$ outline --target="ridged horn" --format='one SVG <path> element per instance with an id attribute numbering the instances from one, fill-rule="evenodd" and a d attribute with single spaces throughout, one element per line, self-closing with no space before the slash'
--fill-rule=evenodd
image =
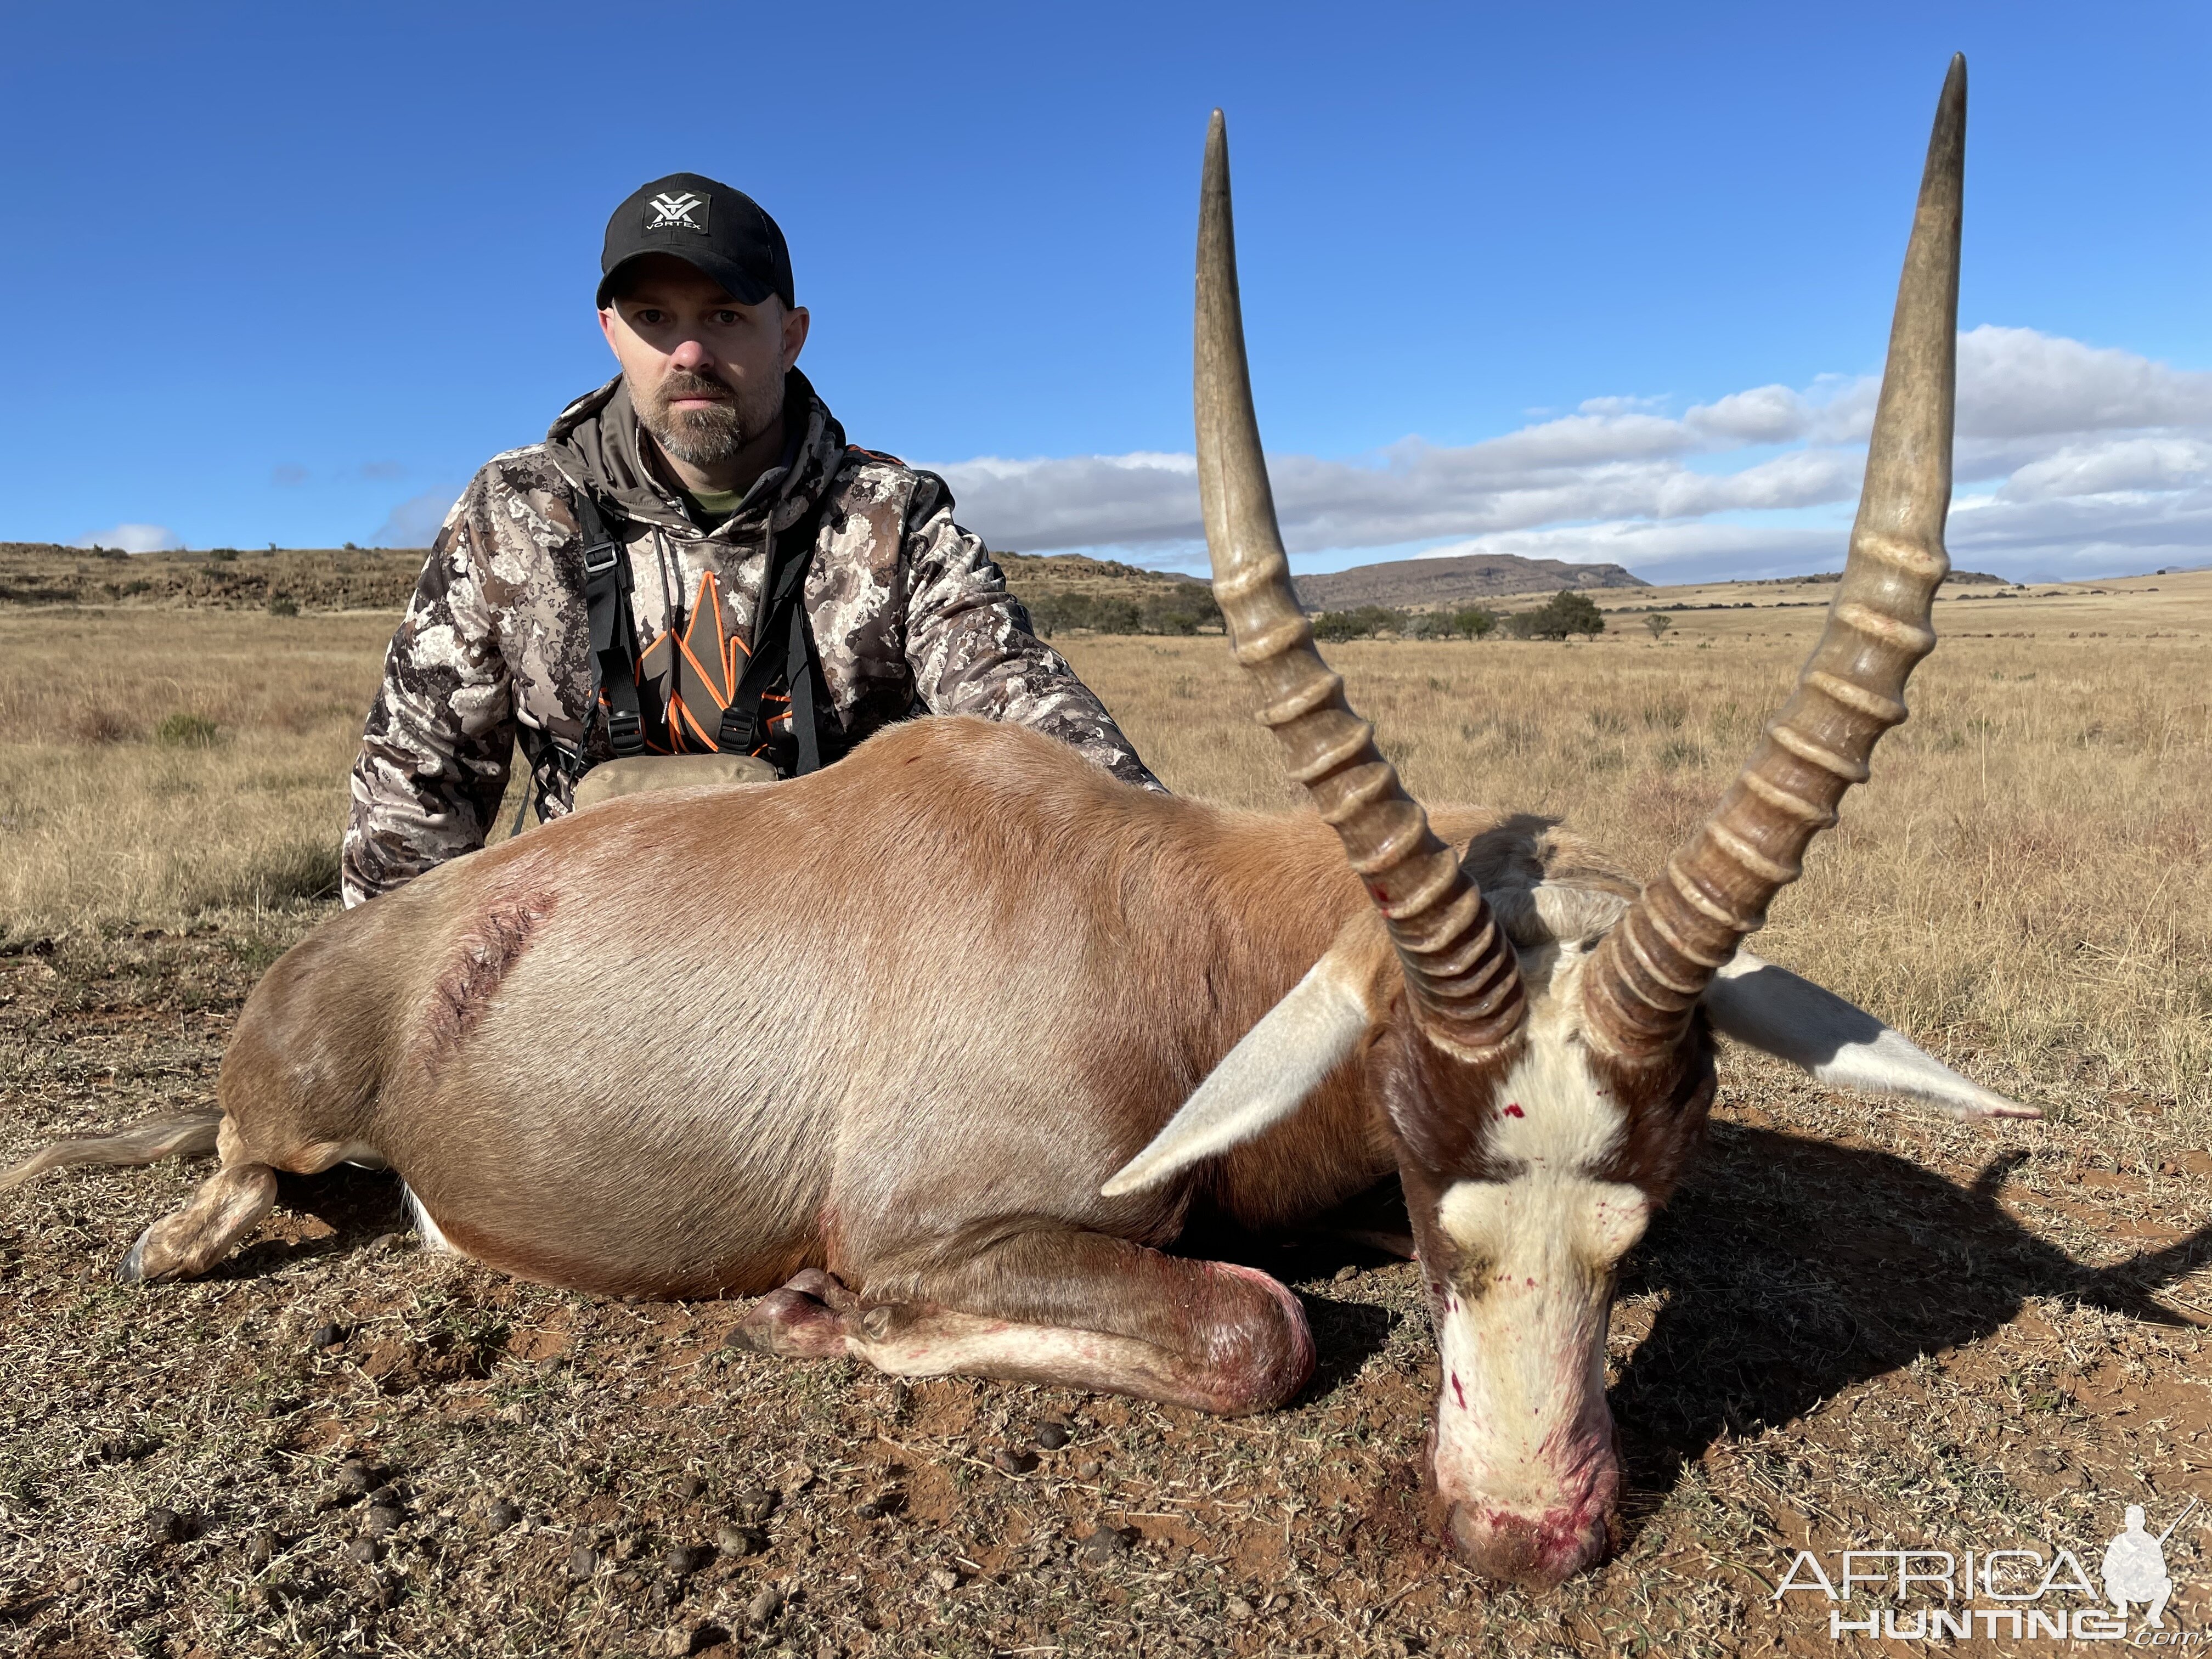
<path id="1" fill-rule="evenodd" d="M 1248 373 L 1236 268 L 1225 120 L 1217 109 L 1208 131 L 1201 198 L 1196 291 L 1195 416 L 1199 478 L 1216 597 L 1237 658 L 1260 686 L 1261 719 L 1281 741 L 1291 775 L 1307 787 L 1384 918 L 1401 963 L 1414 1024 L 1434 1045 L 1464 1060 L 1486 1060 L 1498 1055 L 1517 1036 L 1527 1003 L 1512 948 L 1483 899 L 1373 742 L 1373 729 L 1347 705 L 1341 680 L 1322 659 L 1291 586 L 1261 448 Z"/>
<path id="2" fill-rule="evenodd" d="M 1844 570 L 1822 633 L 1792 695 L 1711 817 L 1689 838 L 1604 939 L 1584 978 L 1586 1027 L 1595 1045 L 1631 1062 L 1658 1058 L 1680 1040 L 1693 1006 L 1744 936 L 1761 927 L 1772 896 L 1801 873 L 1802 855 L 1851 785 L 1868 778 L 1869 757 L 1881 733 L 1907 718 L 1903 696 L 1911 670 L 1935 646 L 1931 605 L 1950 563 L 1942 539 L 1950 498 L 1966 87 L 1964 56 L 1954 57 L 1938 105 L 1899 289 L 1861 499 Z"/>

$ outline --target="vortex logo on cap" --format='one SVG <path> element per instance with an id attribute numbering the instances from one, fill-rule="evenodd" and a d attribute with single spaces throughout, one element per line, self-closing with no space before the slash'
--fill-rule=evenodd
<path id="1" fill-rule="evenodd" d="M 708 228 L 703 220 L 709 198 L 690 191 L 677 195 L 662 193 L 653 198 L 647 202 L 648 215 L 644 228 L 647 232 L 680 228 L 704 234 Z"/>

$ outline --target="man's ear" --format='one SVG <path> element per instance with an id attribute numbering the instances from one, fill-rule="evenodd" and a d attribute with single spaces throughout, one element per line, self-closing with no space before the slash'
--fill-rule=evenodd
<path id="1" fill-rule="evenodd" d="M 1817 985 L 1742 951 L 1718 971 L 1703 999 L 1713 1025 L 1721 1033 L 1802 1068 L 1825 1085 L 1926 1101 L 1963 1120 L 2039 1118 L 2041 1110 L 1994 1094 L 1942 1065 L 1882 1022 Z"/>
<path id="2" fill-rule="evenodd" d="M 619 352 L 616 346 L 615 331 L 618 320 L 617 313 L 612 307 L 601 307 L 597 313 L 598 319 L 603 335 L 611 351 L 615 352 L 619 362 Z"/>
<path id="3" fill-rule="evenodd" d="M 805 307 L 793 307 L 786 308 L 782 324 L 782 356 L 786 373 L 794 367 L 810 332 L 811 315 Z"/>

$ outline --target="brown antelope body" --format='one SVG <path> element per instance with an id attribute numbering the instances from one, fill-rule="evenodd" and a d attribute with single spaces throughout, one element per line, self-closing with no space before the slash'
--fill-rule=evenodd
<path id="1" fill-rule="evenodd" d="M 274 967 L 250 997 L 222 1073 L 220 1127 L 172 1122 L 46 1152 L 16 1171 L 216 1146 L 222 1166 L 185 1210 L 147 1230 L 121 1273 L 148 1280 L 204 1273 L 267 1211 L 277 1171 L 379 1160 L 402 1172 L 428 1237 L 516 1274 L 580 1289 L 664 1296 L 760 1294 L 742 1328 L 764 1351 L 1121 1391 L 1223 1413 L 1265 1409 L 1294 1395 L 1313 1361 L 1304 1313 L 1286 1288 L 1255 1270 L 1164 1254 L 1200 1210 L 1262 1231 L 1307 1223 L 1394 1173 L 1402 1181 L 1441 1354 L 1430 1470 L 1454 1544 L 1487 1574 L 1553 1583 L 1602 1553 L 1620 1476 L 1602 1385 L 1606 1324 L 1616 1265 L 1676 1182 L 1712 1098 L 1714 1029 L 1797 1062 L 1826 1081 L 1928 1099 L 1968 1116 L 2033 1116 L 1949 1071 L 1863 1012 L 1739 949 L 1903 705 L 1945 560 L 1965 81 L 1955 62 L 1938 110 L 1846 574 L 1801 686 L 1713 817 L 1644 890 L 1537 820 L 1413 802 L 1320 659 L 1288 586 L 1244 371 L 1222 125 L 1210 136 L 1201 217 L 1198 337 L 1200 470 L 1218 592 L 1236 649 L 1319 816 L 1268 817 L 1146 795 L 1034 732 L 966 720 L 923 720 L 879 735 L 832 769 L 794 782 L 622 798 L 447 866 L 325 925 Z"/>

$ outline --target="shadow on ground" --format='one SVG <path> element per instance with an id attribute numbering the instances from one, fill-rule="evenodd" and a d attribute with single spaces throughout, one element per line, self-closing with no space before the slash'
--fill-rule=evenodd
<path id="1" fill-rule="evenodd" d="M 380 1237 L 405 1229 L 410 1224 L 403 1204 L 399 1178 L 392 1172 L 343 1165 L 313 1176 L 280 1174 L 276 1213 L 279 1224 L 277 1237 L 262 1237 L 217 1265 L 207 1277 L 216 1279 L 253 1279 L 298 1262 L 319 1257 L 349 1255 L 365 1248 Z M 307 1217 L 330 1229 L 307 1231 L 284 1223 Z"/>
<path id="2" fill-rule="evenodd" d="M 1993 1158 L 1966 1188 L 1893 1155 L 1717 1121 L 1701 1161 L 1624 1268 L 1622 1293 L 1662 1292 L 1665 1304 L 1610 1395 L 1635 1487 L 1662 1492 L 1723 1433 L 1743 1434 L 1805 1416 L 1823 1400 L 1871 1378 L 1988 1337 L 2014 1317 L 2031 1297 L 2069 1297 L 2130 1318 L 2168 1325 L 2186 1323 L 2148 1296 L 2212 1258 L 2212 1228 L 2102 1269 L 2081 1264 L 2021 1226 L 1997 1202 L 2005 1178 L 2026 1154 L 2011 1151 Z"/>
<path id="3" fill-rule="evenodd" d="M 1966 1188 L 1894 1154 L 1717 1121 L 1693 1172 L 1623 1267 L 1620 1294 L 1659 1293 L 1664 1305 L 1609 1394 L 1634 1490 L 1660 1497 L 1724 1434 L 1746 1435 L 1803 1417 L 1832 1395 L 1909 1364 L 1985 1339 L 2015 1317 L 2030 1297 L 2062 1297 L 2154 1324 L 2185 1323 L 2150 1296 L 2212 1259 L 2212 1228 L 2102 1269 L 2082 1264 L 2022 1227 L 1997 1201 L 2006 1178 L 2027 1155 L 2014 1150 L 1996 1155 Z M 1178 1248 L 1259 1266 L 1289 1281 L 1326 1279 L 1340 1267 L 1368 1267 L 1395 1259 L 1386 1251 L 1325 1233 L 1264 1241 L 1201 1229 Z M 1318 1356 L 1304 1401 L 1323 1400 L 1356 1376 L 1404 1315 L 1304 1291 Z M 1333 1221 L 1371 1237 L 1406 1230 L 1395 1179 Z"/>

